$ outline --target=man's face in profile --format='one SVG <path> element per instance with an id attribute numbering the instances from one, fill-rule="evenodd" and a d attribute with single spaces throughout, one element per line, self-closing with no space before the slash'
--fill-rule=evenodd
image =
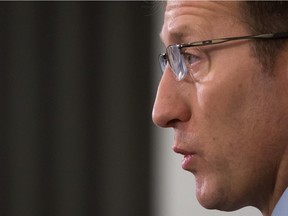
<path id="1" fill-rule="evenodd" d="M 188 77 L 180 81 L 176 80 L 171 68 L 167 65 L 160 83 L 153 113 L 153 119 L 156 124 L 162 127 L 174 127 L 174 151 L 184 155 L 182 168 L 194 174 L 196 181 L 196 195 L 199 201 L 204 207 L 223 210 L 234 210 L 250 204 L 261 209 L 261 204 L 268 201 L 263 198 L 270 197 L 273 191 L 280 162 L 288 136 L 285 130 L 287 120 L 286 107 L 279 106 L 279 101 L 287 100 L 282 95 L 279 86 L 281 75 L 275 78 L 264 72 L 251 47 L 252 40 L 230 42 L 226 44 L 213 45 L 199 48 L 190 53 L 188 48 L 185 54 L 194 56 L 191 62 L 191 69 L 199 77 L 199 81 L 195 82 Z M 216 2 L 172 1 L 167 3 L 161 37 L 165 47 L 178 43 L 187 43 L 211 39 L 242 36 L 251 34 L 241 19 L 240 2 Z M 198 71 L 204 64 L 207 69 Z"/>

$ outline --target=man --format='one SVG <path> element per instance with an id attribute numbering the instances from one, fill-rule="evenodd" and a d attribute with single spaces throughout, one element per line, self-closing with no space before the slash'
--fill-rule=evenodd
<path id="1" fill-rule="evenodd" d="M 166 52 L 160 55 L 159 59 L 163 74 L 158 90 L 153 112 L 153 120 L 159 127 L 172 127 L 174 131 L 174 140 L 173 151 L 183 155 L 182 168 L 194 174 L 196 182 L 196 196 L 201 205 L 209 209 L 217 209 L 225 211 L 232 211 L 245 206 L 254 206 L 260 210 L 264 216 L 288 216 L 288 209 L 288 60 L 288 21 L 288 2 L 244 2 L 168 1 L 166 7 L 163 27 L 160 36 L 166 48 Z"/>

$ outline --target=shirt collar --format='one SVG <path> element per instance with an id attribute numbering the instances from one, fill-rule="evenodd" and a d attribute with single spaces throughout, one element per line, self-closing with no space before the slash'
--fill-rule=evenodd
<path id="1" fill-rule="evenodd" d="M 273 211 L 272 216 L 287 216 L 288 214 L 288 188 L 287 188 L 276 205 L 276 206 Z"/>

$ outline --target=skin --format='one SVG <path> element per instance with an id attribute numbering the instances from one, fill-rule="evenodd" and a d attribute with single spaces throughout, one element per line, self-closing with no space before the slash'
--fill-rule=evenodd
<path id="1" fill-rule="evenodd" d="M 251 48 L 252 41 L 243 41 L 219 45 L 207 51 L 208 71 L 198 83 L 187 77 L 181 81 L 177 81 L 168 65 L 165 70 L 159 85 L 152 116 L 155 124 L 161 127 L 172 127 L 174 131 L 174 139 L 173 150 L 177 153 L 184 155 L 184 162 L 190 155 L 190 161 L 183 168 L 194 174 L 196 181 L 196 196 L 201 205 L 209 209 L 217 209 L 227 211 L 235 210 L 245 206 L 255 206 L 266 216 L 270 215 L 283 192 L 288 186 L 288 134 L 287 130 L 288 120 L 288 73 L 287 52 L 280 52 L 276 61 L 272 76 L 265 72 L 255 56 Z M 216 2 L 172 1 L 167 3 L 163 26 L 160 36 L 165 46 L 177 43 L 184 43 L 215 38 L 251 35 L 242 21 L 239 7 L 240 2 Z"/>

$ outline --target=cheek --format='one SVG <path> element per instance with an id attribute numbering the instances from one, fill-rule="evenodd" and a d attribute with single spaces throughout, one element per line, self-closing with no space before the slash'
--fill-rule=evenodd
<path id="1" fill-rule="evenodd" d="M 247 164 L 255 159 L 253 156 L 255 151 L 263 151 L 263 155 L 268 153 L 261 147 L 265 138 L 265 133 L 269 135 L 269 126 L 266 122 L 268 117 L 271 116 L 271 112 L 266 104 L 266 99 L 257 93 L 264 90 L 259 87 L 258 89 L 253 83 L 243 82 L 239 79 L 235 79 L 223 84 L 215 82 L 214 87 L 211 82 L 209 88 L 205 86 L 198 86 L 198 105 L 194 112 L 194 116 L 197 127 L 197 134 L 200 141 L 203 152 L 203 158 L 206 164 L 206 168 L 223 175 L 223 171 L 227 175 L 231 170 L 231 174 L 234 169 L 243 170 L 248 169 Z"/>
<path id="2" fill-rule="evenodd" d="M 223 161 L 227 157 L 233 160 L 233 157 L 238 155 L 245 154 L 250 151 L 254 150 L 258 147 L 248 144 L 251 142 L 261 138 L 263 135 L 261 131 L 267 131 L 266 117 L 271 116 L 269 109 L 265 104 L 265 100 L 251 89 L 250 85 L 246 85 L 239 83 L 233 82 L 233 84 L 224 88 L 219 88 L 204 93 L 204 91 L 200 92 L 201 98 L 199 105 L 198 115 L 195 115 L 199 131 L 200 136 L 204 139 L 205 147 L 211 154 L 220 155 Z"/>
<path id="3" fill-rule="evenodd" d="M 234 82 L 225 85 L 221 85 L 214 88 L 212 82 L 210 88 L 203 86 L 199 86 L 197 94 L 197 105 L 194 109 L 196 125 L 201 125 L 205 130 L 207 129 L 216 134 L 218 133 L 222 136 L 229 135 L 232 131 L 238 127 L 243 126 L 244 119 L 249 118 L 253 114 L 249 113 L 254 105 L 253 100 L 249 100 L 250 91 L 247 86 L 243 88 L 243 84 Z M 220 139 L 217 135 L 214 139 Z"/>
<path id="4" fill-rule="evenodd" d="M 220 91 L 212 90 L 208 92 L 208 89 L 202 89 L 199 107 L 195 111 L 197 130 L 197 134 L 201 144 L 202 155 L 203 163 L 197 177 L 199 184 L 199 194 L 207 193 L 213 191 L 219 195 L 221 191 L 225 189 L 228 195 L 231 191 L 236 189 L 232 186 L 238 185 L 241 190 L 234 193 L 240 194 L 244 191 L 255 188 L 262 189 L 265 185 L 259 185 L 259 179 L 267 186 L 272 180 L 266 176 L 274 176 L 274 172 L 281 154 L 281 150 L 277 149 L 277 143 L 281 143 L 280 137 L 285 133 L 278 128 L 284 128 L 284 121 L 279 125 L 281 119 L 281 115 L 275 116 L 275 113 L 279 113 L 277 106 L 276 93 L 271 92 L 272 86 L 268 87 L 270 83 L 263 83 L 255 81 L 250 84 L 235 85 Z"/>
<path id="5" fill-rule="evenodd" d="M 222 50 L 216 50 L 211 55 L 210 71 L 206 79 L 202 83 L 196 84 L 197 104 L 207 117 L 217 118 L 222 121 L 228 121 L 228 123 L 239 118 L 243 112 L 243 108 L 250 109 L 246 106 L 254 106 L 253 100 L 249 100 L 250 95 L 253 95 L 255 89 L 253 85 L 256 73 L 261 73 L 261 69 L 258 63 L 246 55 L 248 54 L 250 49 L 247 45 L 244 44 L 237 46 L 237 52 L 229 46 Z"/>

